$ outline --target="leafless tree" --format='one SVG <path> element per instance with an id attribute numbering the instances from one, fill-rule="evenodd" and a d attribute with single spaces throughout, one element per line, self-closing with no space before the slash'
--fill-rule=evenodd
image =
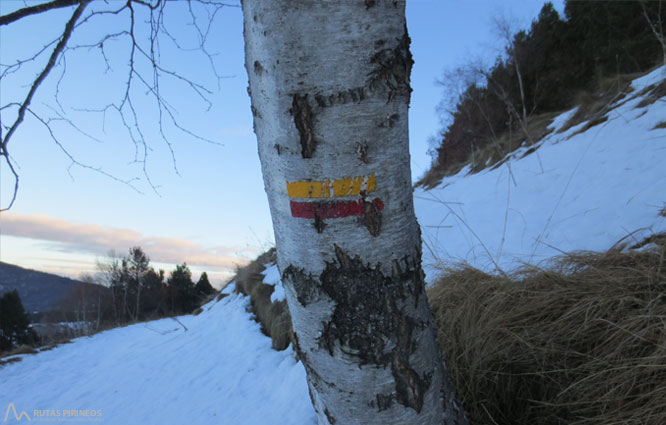
<path id="1" fill-rule="evenodd" d="M 493 19 L 493 25 L 496 33 L 505 44 L 507 53 L 509 55 L 515 69 L 517 81 L 519 87 L 521 102 L 520 108 L 522 112 L 520 116 L 516 110 L 516 114 L 519 119 L 525 123 L 527 122 L 527 115 L 528 117 L 526 102 L 524 86 L 519 60 L 514 43 L 514 36 L 516 32 L 512 23 L 508 18 L 502 16 L 498 16 Z M 513 109 L 517 109 L 513 106 L 512 104 Z"/>
<path id="2" fill-rule="evenodd" d="M 646 8 L 646 0 L 641 0 L 640 2 L 642 9 L 643 14 L 649 26 L 655 37 L 660 44 L 663 54 L 663 62 L 666 66 L 666 39 L 664 35 L 664 30 L 662 20 L 662 9 L 663 1 L 661 0 L 657 1 L 657 11 L 656 15 L 653 19 Z"/>
<path id="3" fill-rule="evenodd" d="M 191 131 L 178 117 L 178 99 L 183 96 L 183 88 L 189 90 L 189 95 L 198 97 L 206 107 L 211 107 L 210 98 L 222 78 L 216 66 L 215 53 L 209 49 L 208 39 L 217 14 L 226 6 L 239 7 L 219 0 L 187 0 L 180 2 L 161 0 L 52 0 L 38 3 L 18 2 L 3 2 L 0 6 L 0 34 L 6 47 L 12 42 L 11 28 L 39 23 L 39 16 L 48 16 L 56 19 L 67 11 L 69 17 L 58 35 L 27 51 L 22 51 L 23 56 L 7 63 L 6 53 L 0 60 L 0 81 L 3 93 L 0 109 L 0 155 L 14 181 L 13 194 L 4 209 L 10 209 L 16 200 L 19 187 L 18 167 L 9 150 L 12 143 L 27 143 L 27 136 L 19 130 L 28 122 L 43 126 L 51 139 L 70 161 L 70 168 L 75 166 L 95 171 L 139 191 L 136 182 L 144 178 L 152 190 L 157 191 L 146 169 L 146 162 L 151 149 L 151 136 L 145 127 L 156 120 L 157 132 L 171 153 L 174 169 L 178 173 L 172 147 L 174 139 L 183 135 L 206 142 L 219 143 Z M 103 138 L 86 130 L 74 116 L 82 112 L 101 115 L 104 124 L 113 116 L 122 123 L 124 137 L 134 144 L 134 162 L 140 164 L 141 174 L 131 178 L 121 178 L 101 167 L 79 160 L 65 143 L 68 132 L 75 131 L 92 140 L 101 142 Z M 123 88 L 111 98 L 102 100 L 102 107 L 92 108 L 64 105 L 72 96 L 62 92 L 62 79 L 78 65 L 73 57 L 80 53 L 86 53 L 86 60 L 95 54 L 104 61 L 106 74 L 121 75 Z M 188 75 L 185 61 L 168 60 L 168 52 L 183 54 L 197 53 L 209 63 L 208 80 L 203 77 L 200 68 L 194 76 Z M 26 86 L 22 93 L 16 95 L 14 87 Z M 42 99 L 49 99 L 45 107 L 36 107 Z M 179 87 L 177 91 L 164 89 L 171 84 Z M 149 110 L 144 107 L 147 98 L 152 100 Z M 186 26 L 179 22 L 184 17 L 188 21 Z M 36 70 L 36 77 L 28 77 Z"/>

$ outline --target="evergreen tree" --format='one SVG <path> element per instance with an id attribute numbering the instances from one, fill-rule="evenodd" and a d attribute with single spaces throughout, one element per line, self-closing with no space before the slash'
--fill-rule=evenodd
<path id="1" fill-rule="evenodd" d="M 501 147 L 498 142 L 503 134 L 512 131 L 514 135 L 522 130 L 528 143 L 532 143 L 531 136 L 524 128 L 534 114 L 562 111 L 573 106 L 576 95 L 583 91 L 599 92 L 609 90 L 607 80 L 622 74 L 646 71 L 656 64 L 663 63 L 666 46 L 660 45 L 663 35 L 658 22 L 666 22 L 665 0 L 650 2 L 620 1 L 602 1 L 588 2 L 566 0 L 564 9 L 565 19 L 561 18 L 551 3 L 546 3 L 529 29 L 507 36 L 505 52 L 488 71 L 474 66 L 461 66 L 461 71 L 468 74 L 466 86 L 456 87 L 450 93 L 458 98 L 456 107 L 450 113 L 449 126 L 440 132 L 441 144 L 431 151 L 438 155 L 429 176 L 440 176 L 457 171 L 471 161 L 475 171 L 474 154 L 488 145 L 497 144 L 498 160 L 517 147 L 510 139 Z M 427 182 L 428 174 L 420 184 L 429 185 L 437 182 Z"/>
<path id="2" fill-rule="evenodd" d="M 166 288 L 164 270 L 160 270 L 157 272 L 152 268 L 150 268 L 143 277 L 141 301 L 141 316 L 145 317 L 162 316 L 166 314 L 167 307 L 166 296 Z"/>
<path id="3" fill-rule="evenodd" d="M 197 295 L 202 298 L 213 293 L 214 289 L 210 283 L 206 272 L 203 272 L 200 277 L 200 278 L 195 286 L 195 290 Z"/>
<path id="4" fill-rule="evenodd" d="M 186 264 L 184 263 L 181 265 L 177 265 L 175 270 L 171 272 L 171 275 L 167 281 L 171 302 L 171 308 L 173 313 L 189 313 L 197 307 L 197 298 L 195 290 L 195 286 L 191 278 L 191 272 Z"/>
<path id="5" fill-rule="evenodd" d="M 136 246 L 129 249 L 129 255 L 123 263 L 125 270 L 125 275 L 127 276 L 128 294 L 128 303 L 127 307 L 131 317 L 134 321 L 138 320 L 141 310 L 141 299 L 144 283 L 144 279 L 149 270 L 149 264 L 150 260 L 141 247 Z"/>
<path id="6" fill-rule="evenodd" d="M 0 351 L 6 351 L 11 349 L 18 345 L 33 345 L 39 340 L 34 330 L 29 327 L 30 323 L 30 319 L 24 309 L 17 290 L 13 290 L 4 294 L 0 299 Z"/>

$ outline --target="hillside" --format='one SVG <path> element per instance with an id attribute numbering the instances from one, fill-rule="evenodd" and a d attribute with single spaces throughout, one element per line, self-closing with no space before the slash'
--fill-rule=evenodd
<path id="1" fill-rule="evenodd" d="M 575 250 L 606 250 L 619 241 L 629 245 L 639 244 L 652 234 L 666 231 L 666 170 L 666 93 L 663 89 L 666 70 L 663 66 L 633 81 L 627 94 L 610 105 L 603 116 L 584 120 L 569 128 L 565 124 L 576 113 L 576 108 L 558 115 L 549 126 L 550 133 L 536 144 L 536 148 L 521 147 L 498 165 L 472 175 L 468 166 L 454 176 L 445 178 L 438 186 L 430 190 L 417 188 L 415 192 L 415 208 L 423 232 L 425 269 L 430 282 L 436 274 L 438 265 L 466 262 L 480 269 L 490 271 L 498 269 L 510 271 L 521 265 L 538 263 L 556 255 Z"/>
<path id="2" fill-rule="evenodd" d="M 632 91 L 615 103 L 595 126 L 587 119 L 565 130 L 566 123 L 575 111 L 565 111 L 552 121 L 550 134 L 538 142 L 538 150 L 519 149 L 497 167 L 469 175 L 466 169 L 431 190 L 416 190 L 416 209 L 423 231 L 426 268 L 430 282 L 437 273 L 436 262 L 466 261 L 484 270 L 511 270 L 526 262 L 539 262 L 566 251 L 585 249 L 607 250 L 620 240 L 629 245 L 640 244 L 647 236 L 666 231 L 665 203 L 666 164 L 666 95 L 654 90 L 666 76 L 664 66 L 632 82 Z M 140 323 L 99 333 L 34 355 L 14 356 L 15 361 L 0 367 L 0 409 L 12 403 L 18 411 L 33 415 L 35 410 L 63 413 L 64 408 L 99 412 L 106 424 L 158 423 L 163 424 L 264 424 L 313 424 L 317 421 L 310 403 L 304 370 L 289 346 L 284 352 L 271 349 L 271 340 L 262 333 L 260 324 L 254 321 L 249 297 L 233 293 L 234 283 L 223 290 L 223 299 L 205 305 L 201 314 L 178 317 L 182 325 L 171 319 Z M 274 287 L 263 295 L 272 302 L 282 303 L 283 291 L 274 262 L 252 272 L 261 275 L 265 285 Z M 581 313 L 599 339 L 605 338 L 588 316 L 591 309 L 584 308 Z M 545 297 L 542 305 L 552 307 L 552 297 Z M 626 347 L 633 347 L 632 333 Z M 516 350 L 529 354 L 517 343 Z M 568 317 L 560 312 L 553 317 Z M 614 303 L 608 311 L 618 310 Z"/>
<path id="3" fill-rule="evenodd" d="M 54 310 L 69 295 L 79 289 L 84 288 L 94 289 L 102 288 L 98 285 L 82 282 L 48 273 L 26 269 L 0 261 L 0 294 L 17 289 L 25 310 L 32 314 Z"/>

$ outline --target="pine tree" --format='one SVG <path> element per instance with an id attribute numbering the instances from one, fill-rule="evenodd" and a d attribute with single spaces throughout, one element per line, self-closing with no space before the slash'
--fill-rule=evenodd
<path id="1" fill-rule="evenodd" d="M 196 308 L 196 296 L 195 287 L 191 277 L 191 272 L 185 262 L 181 265 L 177 265 L 175 270 L 172 271 L 167 283 L 169 290 L 171 301 L 171 308 L 174 313 L 188 313 Z"/>
<path id="2" fill-rule="evenodd" d="M 21 301 L 17 289 L 4 294 L 0 299 L 0 351 L 6 351 L 11 349 L 18 345 L 33 345 L 39 340 L 34 330 L 29 327 L 30 323 L 29 317 L 25 311 Z"/>
<path id="3" fill-rule="evenodd" d="M 213 293 L 214 289 L 210 283 L 206 272 L 203 272 L 200 277 L 200 278 L 195 286 L 195 291 L 197 295 L 202 298 Z"/>

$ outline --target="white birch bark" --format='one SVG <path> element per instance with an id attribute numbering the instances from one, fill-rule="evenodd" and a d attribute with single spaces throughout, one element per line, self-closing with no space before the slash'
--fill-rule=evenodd
<path id="1" fill-rule="evenodd" d="M 243 0 L 246 61 L 260 159 L 274 227 L 279 266 L 297 339 L 296 349 L 306 368 L 311 397 L 321 424 L 466 424 L 463 412 L 457 404 L 439 350 L 433 321 L 425 295 L 421 268 L 420 231 L 414 215 L 408 146 L 409 73 L 412 63 L 402 1 L 384 0 Z"/>

